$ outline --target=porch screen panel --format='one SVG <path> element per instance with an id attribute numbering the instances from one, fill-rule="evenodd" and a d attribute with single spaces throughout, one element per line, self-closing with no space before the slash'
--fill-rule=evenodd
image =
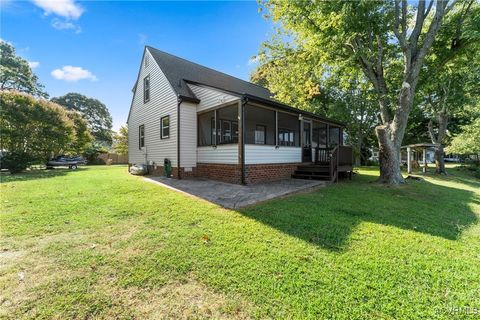
<path id="1" fill-rule="evenodd" d="M 299 120 L 297 116 L 281 112 L 278 112 L 278 146 L 291 146 L 300 147 L 300 135 Z"/>
<path id="2" fill-rule="evenodd" d="M 217 110 L 217 129 L 219 134 L 218 139 L 218 144 L 238 143 L 238 105 L 234 104 Z"/>
<path id="3" fill-rule="evenodd" d="M 250 105 L 245 105 L 245 144 L 251 144 L 275 145 L 275 111 Z"/>
<path id="4" fill-rule="evenodd" d="M 327 124 L 315 121 L 313 123 L 313 129 L 312 146 L 315 148 L 325 148 L 327 145 Z"/>
<path id="5" fill-rule="evenodd" d="M 213 111 L 198 115 L 198 146 L 206 146 L 215 145 L 214 119 L 214 112 Z"/>
<path id="6" fill-rule="evenodd" d="M 339 145 L 340 143 L 340 129 L 341 128 L 337 127 L 330 126 L 329 131 L 329 147 L 334 147 Z"/>

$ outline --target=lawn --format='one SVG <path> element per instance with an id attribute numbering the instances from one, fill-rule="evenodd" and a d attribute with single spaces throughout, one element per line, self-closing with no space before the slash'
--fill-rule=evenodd
<path id="1" fill-rule="evenodd" d="M 122 166 L 85 167 L 76 171 L 56 170 L 2 177 L 0 227 L 0 318 L 14 319 L 31 318 L 200 318 L 421 319 L 479 318 L 480 313 L 480 182 L 454 169 L 448 177 L 427 176 L 425 181 L 413 181 L 402 187 L 384 187 L 373 183 L 377 170 L 365 168 L 350 182 L 344 182 L 307 194 L 302 194 L 235 211 L 226 209 L 143 181 L 141 177 L 130 176 Z"/>

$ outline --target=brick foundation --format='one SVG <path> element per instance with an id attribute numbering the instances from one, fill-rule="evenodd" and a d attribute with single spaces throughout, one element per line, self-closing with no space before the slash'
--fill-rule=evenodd
<path id="1" fill-rule="evenodd" d="M 291 178 L 291 176 L 298 167 L 299 163 L 286 163 L 282 164 L 261 164 L 245 165 L 245 180 L 246 184 L 252 184 L 265 182 L 282 180 Z"/>
<path id="2" fill-rule="evenodd" d="M 239 165 L 231 164 L 214 164 L 198 163 L 196 169 L 196 176 L 224 182 L 232 183 L 237 184 L 241 184 L 241 171 Z"/>
<path id="3" fill-rule="evenodd" d="M 186 179 L 196 177 L 200 177 L 235 184 L 241 184 L 241 174 L 240 165 L 228 164 L 216 164 L 198 163 L 197 167 L 193 167 L 191 171 L 185 171 L 185 168 L 180 168 L 181 179 Z M 289 179 L 300 163 L 288 163 L 284 164 L 261 164 L 245 165 L 245 180 L 246 184 L 253 184 L 265 182 L 274 181 L 285 179 Z M 164 175 L 163 166 L 148 166 L 150 176 L 151 175 Z M 172 178 L 178 178 L 178 167 L 172 167 Z"/>

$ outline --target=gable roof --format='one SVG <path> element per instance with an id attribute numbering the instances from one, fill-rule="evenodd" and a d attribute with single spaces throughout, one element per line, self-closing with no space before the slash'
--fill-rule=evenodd
<path id="1" fill-rule="evenodd" d="M 201 84 L 225 91 L 235 95 L 247 97 L 248 99 L 273 105 L 284 110 L 302 113 L 321 120 L 344 126 L 343 123 L 330 119 L 286 105 L 272 98 L 273 94 L 268 89 L 250 82 L 239 79 L 229 75 L 198 64 L 159 50 L 150 46 L 145 47 L 150 53 L 168 80 L 171 86 L 179 98 L 198 103 L 199 100 L 186 83 Z"/>
<path id="2" fill-rule="evenodd" d="M 173 88 L 179 96 L 185 98 L 196 99 L 195 95 L 188 87 L 185 82 L 190 82 L 202 84 L 234 93 L 241 94 L 248 94 L 265 99 L 270 99 L 272 95 L 269 90 L 257 85 L 209 68 L 159 50 L 149 46 L 147 48 L 169 81 Z"/>

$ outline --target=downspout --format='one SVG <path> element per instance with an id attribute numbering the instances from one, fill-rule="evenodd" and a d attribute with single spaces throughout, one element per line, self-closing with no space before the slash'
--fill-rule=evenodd
<path id="1" fill-rule="evenodd" d="M 245 105 L 248 101 L 247 97 L 243 96 L 240 103 L 239 108 L 240 125 L 241 131 L 239 137 L 240 138 L 239 145 L 239 151 L 241 175 L 241 184 L 244 185 L 246 184 L 245 173 Z"/>
<path id="2" fill-rule="evenodd" d="M 177 177 L 180 181 L 181 178 L 180 161 L 180 106 L 182 101 L 181 97 L 178 96 L 177 101 Z"/>

